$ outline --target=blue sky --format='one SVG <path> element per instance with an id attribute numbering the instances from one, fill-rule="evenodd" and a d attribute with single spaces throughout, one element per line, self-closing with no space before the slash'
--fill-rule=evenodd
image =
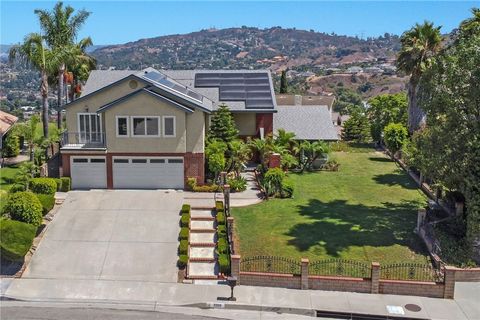
<path id="1" fill-rule="evenodd" d="M 378 36 L 386 32 L 400 34 L 417 22 L 429 20 L 443 26 L 442 31 L 449 32 L 464 19 L 470 16 L 470 7 L 480 7 L 480 1 L 456 1 L 448 2 L 426 1 L 422 2 L 408 1 L 373 1 L 369 2 L 357 1 L 340 1 L 336 2 L 314 1 L 305 2 L 297 1 L 195 1 L 191 2 L 181 1 L 172 2 L 154 1 L 64 1 L 77 9 L 84 8 L 92 13 L 79 36 L 91 36 L 95 44 L 110 44 L 123 43 L 140 39 L 164 35 L 190 32 L 212 27 L 220 28 L 237 27 L 244 25 L 263 28 L 274 26 L 290 27 L 339 34 L 365 36 Z M 39 31 L 37 19 L 33 12 L 35 8 L 51 9 L 55 2 L 43 1 L 8 1 L 0 0 L 1 18 L 0 44 L 10 44 L 19 42 L 28 32 Z"/>

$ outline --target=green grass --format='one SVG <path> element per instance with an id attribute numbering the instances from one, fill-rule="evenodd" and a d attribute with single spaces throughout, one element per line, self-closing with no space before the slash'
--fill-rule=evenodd
<path id="1" fill-rule="evenodd" d="M 253 206 L 231 209 L 235 219 L 237 236 L 240 242 L 240 252 L 243 256 L 264 255 L 273 255 L 299 259 L 303 257 L 313 260 L 331 258 L 337 258 L 388 263 L 399 262 L 427 262 L 427 253 L 419 238 L 413 233 L 416 223 L 417 209 L 425 204 L 425 197 L 416 187 L 415 183 L 391 161 L 380 153 L 362 148 L 353 152 L 337 152 L 332 155 L 340 164 L 340 170 L 336 172 L 320 172 L 300 174 L 289 173 L 289 179 L 295 186 L 294 199 L 273 199 Z"/>
<path id="2" fill-rule="evenodd" d="M 22 260 L 25 254 L 27 253 L 31 246 L 36 233 L 37 228 L 29 224 L 17 221 L 4 219 L 0 219 L 0 248 L 2 257 L 12 261 Z"/>
<path id="3" fill-rule="evenodd" d="M 19 165 L 13 165 L 6 167 L 0 168 L 0 190 L 4 190 L 8 191 L 12 185 L 14 177 L 19 170 Z"/>

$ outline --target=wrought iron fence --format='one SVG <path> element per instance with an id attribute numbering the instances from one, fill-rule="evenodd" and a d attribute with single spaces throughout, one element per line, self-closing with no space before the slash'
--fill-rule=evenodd
<path id="1" fill-rule="evenodd" d="M 385 265 L 380 267 L 380 279 L 389 280 L 399 280 L 414 281 L 437 282 L 444 282 L 444 273 L 442 268 L 436 268 L 429 264 L 401 263 L 393 264 Z"/>
<path id="2" fill-rule="evenodd" d="M 355 277 L 358 278 L 371 278 L 371 270 L 369 265 L 365 263 L 357 261 L 350 260 L 334 259 L 328 259 L 324 260 L 315 261 L 310 263 L 308 273 L 309 275 L 324 276 Z"/>
<path id="3" fill-rule="evenodd" d="M 284 274 L 301 275 L 301 263 L 297 261 L 290 259 L 281 257 L 271 256 L 255 256 L 253 257 L 248 257 L 241 260 L 240 265 L 240 271 L 247 272 L 275 273 Z"/>

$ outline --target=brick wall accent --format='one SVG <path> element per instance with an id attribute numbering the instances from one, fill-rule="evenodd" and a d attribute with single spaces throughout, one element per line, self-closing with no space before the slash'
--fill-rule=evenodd
<path id="1" fill-rule="evenodd" d="M 456 276 L 456 268 L 448 266 L 446 266 L 445 269 L 445 275 L 443 298 L 453 299 L 454 296 Z"/>
<path id="2" fill-rule="evenodd" d="M 301 276 L 286 274 L 263 273 L 247 272 L 240 272 L 240 283 L 243 285 L 259 286 L 274 287 L 279 287 L 293 289 L 301 289 Z"/>
<path id="3" fill-rule="evenodd" d="M 458 282 L 480 282 L 480 268 L 462 269 L 457 268 L 455 272 L 455 281 Z"/>
<path id="4" fill-rule="evenodd" d="M 444 296 L 444 284 L 442 283 L 424 282 L 406 281 L 384 280 L 380 280 L 379 287 L 379 293 L 384 294 L 407 295 L 412 295 L 429 297 L 436 298 L 448 298 Z"/>
<path id="5" fill-rule="evenodd" d="M 257 113 L 256 116 L 256 134 L 259 138 L 260 132 L 260 128 L 263 127 L 265 136 L 269 134 L 273 133 L 273 113 Z"/>
<path id="6" fill-rule="evenodd" d="M 308 268 L 309 270 L 309 259 L 302 258 L 301 261 L 301 289 L 309 289 Z"/>
<path id="7" fill-rule="evenodd" d="M 379 288 L 380 270 L 380 264 L 377 262 L 372 262 L 371 265 L 371 293 L 379 293 Z"/>
<path id="8" fill-rule="evenodd" d="M 185 179 L 192 177 L 196 177 L 198 185 L 203 185 L 205 181 L 204 170 L 204 153 L 186 153 L 184 159 L 185 173 L 184 171 Z"/>
<path id="9" fill-rule="evenodd" d="M 241 256 L 239 255 L 231 255 L 231 274 L 233 277 L 237 277 L 237 284 L 239 284 L 241 283 L 240 270 L 240 264 Z M 247 285 L 246 282 L 245 285 Z"/>
<path id="10" fill-rule="evenodd" d="M 315 276 L 309 276 L 309 288 L 314 290 L 337 291 L 355 292 L 364 293 L 371 293 L 371 283 L 370 279 L 355 278 L 339 277 Z"/>
<path id="11" fill-rule="evenodd" d="M 269 168 L 279 168 L 281 165 L 281 155 L 277 153 L 274 153 L 270 155 L 269 160 Z"/>
<path id="12" fill-rule="evenodd" d="M 62 168 L 61 172 L 61 176 L 70 177 L 70 155 L 68 154 L 61 154 L 61 168 Z"/>

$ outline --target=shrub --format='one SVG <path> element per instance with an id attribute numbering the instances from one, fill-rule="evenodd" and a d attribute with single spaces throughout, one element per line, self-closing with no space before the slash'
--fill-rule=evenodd
<path id="1" fill-rule="evenodd" d="M 217 249 L 219 254 L 224 254 L 228 253 L 229 249 L 229 247 L 228 242 L 226 238 L 222 237 L 223 238 L 219 238 L 217 242 Z"/>
<path id="2" fill-rule="evenodd" d="M 4 212 L 9 214 L 14 220 L 25 222 L 31 224 L 35 226 L 39 226 L 42 222 L 42 205 L 38 198 L 36 197 L 34 193 L 28 192 L 17 192 L 9 196 L 4 208 Z"/>
<path id="3" fill-rule="evenodd" d="M 183 213 L 181 217 L 181 222 L 180 220 L 181 227 L 189 227 L 190 215 L 191 214 Z"/>
<path id="4" fill-rule="evenodd" d="M 219 236 L 219 237 L 225 235 L 225 237 L 227 233 L 226 226 L 224 225 L 218 225 L 217 228 L 217 232 Z"/>
<path id="5" fill-rule="evenodd" d="M 247 188 L 247 182 L 245 178 L 240 176 L 232 179 L 227 179 L 227 184 L 229 184 L 232 192 L 241 192 L 246 190 Z"/>
<path id="6" fill-rule="evenodd" d="M 20 151 L 19 139 L 17 135 L 13 134 L 9 134 L 6 138 L 4 142 L 2 150 L 3 152 L 3 156 L 6 157 L 17 157 Z"/>
<path id="7" fill-rule="evenodd" d="M 271 193 L 275 194 L 280 193 L 281 194 L 283 181 L 285 177 L 285 173 L 279 168 L 271 168 L 265 173 L 264 180 L 265 184 L 271 187 Z"/>
<path id="8" fill-rule="evenodd" d="M 192 177 L 188 177 L 190 178 L 187 178 L 187 190 L 192 191 L 194 191 L 195 187 L 197 187 L 197 182 L 196 178 Z"/>
<path id="9" fill-rule="evenodd" d="M 220 186 L 213 184 L 211 185 L 209 185 L 195 186 L 196 187 L 192 190 L 195 192 L 217 192 L 221 190 Z"/>
<path id="10" fill-rule="evenodd" d="M 57 184 L 54 178 L 32 178 L 29 183 L 29 187 L 32 192 L 42 194 L 53 194 L 56 192 L 57 188 Z"/>
<path id="11" fill-rule="evenodd" d="M 330 159 L 324 164 L 323 168 L 328 171 L 338 171 L 339 165 L 339 163 L 335 160 L 334 159 Z"/>
<path id="12" fill-rule="evenodd" d="M 230 255 L 226 254 L 219 254 L 218 260 L 220 272 L 224 274 L 230 274 Z"/>
<path id="13" fill-rule="evenodd" d="M 22 260 L 25 255 L 29 250 L 36 234 L 36 227 L 26 223 L 7 219 L 0 219 L 0 251 L 2 258 L 12 261 L 17 261 Z"/>
<path id="14" fill-rule="evenodd" d="M 217 200 L 215 203 L 215 207 L 217 211 L 223 211 L 224 209 L 224 205 L 223 201 Z"/>
<path id="15" fill-rule="evenodd" d="M 186 213 L 190 214 L 191 208 L 192 207 L 188 204 L 183 204 L 182 206 L 181 213 L 184 214 L 182 213 Z"/>
<path id="16" fill-rule="evenodd" d="M 63 192 L 67 192 L 71 190 L 71 178 L 69 177 L 62 177 L 60 178 L 61 182 L 61 186 L 60 191 Z"/>
<path id="17" fill-rule="evenodd" d="M 225 223 L 225 213 L 222 211 L 218 211 L 216 216 L 216 220 L 218 225 L 224 225 Z"/>
<path id="18" fill-rule="evenodd" d="M 188 240 L 189 238 L 189 233 L 190 231 L 188 227 L 182 227 L 179 234 L 179 240 Z"/>
<path id="19" fill-rule="evenodd" d="M 188 262 L 188 255 L 179 255 L 179 258 L 177 262 L 177 266 L 181 269 L 185 268 L 187 266 Z"/>
<path id="20" fill-rule="evenodd" d="M 35 194 L 36 196 L 39 200 L 42 206 L 42 210 L 44 216 L 45 215 L 53 209 L 55 202 L 55 200 L 54 195 L 48 194 Z"/>
<path id="21" fill-rule="evenodd" d="M 60 178 L 52 178 L 55 182 L 57 186 L 57 187 L 56 191 L 60 191 L 62 186 L 62 182 Z"/>
<path id="22" fill-rule="evenodd" d="M 178 250 L 179 255 L 187 255 L 188 253 L 188 241 L 186 240 L 181 240 L 179 245 Z"/>
<path id="23" fill-rule="evenodd" d="M 281 194 L 281 198 L 290 198 L 294 195 L 293 194 L 294 189 L 293 184 L 289 183 L 291 182 L 285 181 L 282 184 Z"/>
<path id="24" fill-rule="evenodd" d="M 14 193 L 24 191 L 26 191 L 25 185 L 21 184 L 14 184 L 10 187 L 9 191 L 10 193 Z"/>
<path id="25" fill-rule="evenodd" d="M 401 150 L 406 141 L 408 137 L 408 132 L 406 128 L 402 124 L 398 123 L 390 123 L 385 127 L 384 132 L 384 140 L 387 147 L 389 149 L 393 156 L 397 151 Z"/>

